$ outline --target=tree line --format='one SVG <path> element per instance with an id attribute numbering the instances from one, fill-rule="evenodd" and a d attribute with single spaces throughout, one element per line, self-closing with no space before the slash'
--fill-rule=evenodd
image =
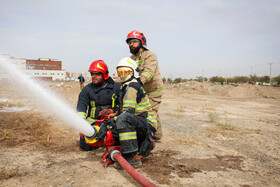
<path id="1" fill-rule="evenodd" d="M 191 79 L 175 78 L 173 81 L 171 78 L 167 78 L 167 80 L 164 76 L 163 81 L 165 83 L 174 84 L 183 82 L 192 81 L 204 82 L 221 83 L 219 84 L 242 83 L 259 84 L 261 85 L 270 83 L 270 77 L 268 76 L 261 76 L 252 75 L 248 76 L 238 76 L 230 77 L 214 76 L 209 78 L 200 76 L 195 78 L 196 79 Z M 279 75 L 275 77 L 272 77 L 271 81 L 272 85 L 280 85 L 280 75 Z"/>

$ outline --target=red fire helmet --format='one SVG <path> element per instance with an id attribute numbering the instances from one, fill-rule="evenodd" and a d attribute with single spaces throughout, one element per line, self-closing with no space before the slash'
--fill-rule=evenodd
<path id="1" fill-rule="evenodd" d="M 95 60 L 95 62 L 94 60 L 90 66 L 88 71 L 91 72 L 99 72 L 103 74 L 103 77 L 106 81 L 109 77 L 109 73 L 108 68 L 106 64 L 103 60 Z"/>
<path id="2" fill-rule="evenodd" d="M 147 46 L 147 42 L 145 37 L 144 34 L 136 30 L 134 30 L 130 32 L 127 36 L 126 42 L 128 43 L 129 40 L 135 38 L 135 39 L 139 39 L 141 42 L 142 46 L 146 47 Z"/>

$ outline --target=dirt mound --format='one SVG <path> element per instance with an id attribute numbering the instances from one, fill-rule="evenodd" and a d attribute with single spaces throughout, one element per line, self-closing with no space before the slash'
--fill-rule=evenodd
<path id="1" fill-rule="evenodd" d="M 280 88 L 278 87 L 274 87 L 255 85 L 247 84 L 243 84 L 221 85 L 217 85 L 210 83 L 203 83 L 190 81 L 190 82 L 175 84 L 172 85 L 168 84 L 165 85 L 165 89 L 169 89 L 167 90 L 174 89 L 181 90 L 189 94 L 195 94 L 212 95 L 216 95 L 232 97 L 236 98 L 253 97 L 260 97 L 278 99 L 280 98 Z"/>

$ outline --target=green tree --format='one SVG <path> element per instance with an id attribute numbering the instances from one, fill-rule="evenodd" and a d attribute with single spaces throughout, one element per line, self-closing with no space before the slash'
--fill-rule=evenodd
<path id="1" fill-rule="evenodd" d="M 261 82 L 270 83 L 270 77 L 268 76 L 262 76 L 264 77 L 260 77 L 259 80 Z"/>
<path id="2" fill-rule="evenodd" d="M 215 83 L 213 82 L 218 82 L 222 84 L 226 81 L 226 79 L 220 76 L 221 77 L 215 76 L 213 77 L 212 77 L 209 79 L 211 83 L 212 82 Z"/>
<path id="3" fill-rule="evenodd" d="M 172 82 L 174 83 L 178 83 L 182 82 L 182 78 L 174 78 L 176 79 Z"/>
<path id="4" fill-rule="evenodd" d="M 249 77 L 245 76 L 235 76 L 234 78 L 233 76 L 233 81 L 236 83 L 245 83 L 249 82 Z"/>
<path id="5" fill-rule="evenodd" d="M 200 82 L 207 81 L 207 78 L 202 76 L 198 76 L 200 77 L 196 77 L 196 81 Z"/>
<path id="6" fill-rule="evenodd" d="M 258 82 L 258 77 L 255 75 L 250 75 L 250 79 L 249 77 L 250 82 L 254 84 L 254 83 Z"/>
<path id="7" fill-rule="evenodd" d="M 276 81 L 279 86 L 280 84 L 280 75 L 278 75 L 278 76 L 273 78 L 273 80 L 275 83 Z"/>
<path id="8" fill-rule="evenodd" d="M 167 83 L 171 84 L 172 83 L 172 79 L 170 78 L 168 78 L 167 81 Z"/>

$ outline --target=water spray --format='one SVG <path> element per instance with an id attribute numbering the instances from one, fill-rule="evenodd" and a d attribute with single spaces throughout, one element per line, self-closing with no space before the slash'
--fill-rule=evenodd
<path id="1" fill-rule="evenodd" d="M 76 112 L 61 99 L 56 95 L 49 90 L 47 90 L 42 87 L 37 83 L 29 78 L 26 74 L 22 72 L 13 64 L 9 60 L 4 57 L 0 55 L 0 69 L 10 76 L 15 82 L 17 88 L 23 89 L 27 89 L 31 91 L 31 98 L 35 100 L 41 106 L 55 116 L 63 121 L 68 125 L 80 132 L 89 137 L 93 136 L 96 132 L 88 122 L 80 117 Z M 107 132 L 106 141 L 105 145 L 106 145 L 107 154 L 102 155 L 106 162 L 108 157 L 114 161 L 118 161 L 121 166 L 140 184 L 143 186 L 157 186 L 151 182 L 139 173 L 122 157 L 120 152 L 121 148 L 117 149 L 114 145 L 112 132 L 111 135 L 111 141 L 109 140 L 108 135 L 109 132 Z"/>
<path id="2" fill-rule="evenodd" d="M 61 99 L 56 95 L 49 90 L 47 90 L 42 87 L 37 83 L 29 78 L 26 74 L 21 71 L 13 64 L 6 58 L 0 55 L 0 69 L 11 78 L 13 79 L 17 87 L 23 90 L 30 90 L 30 98 L 36 100 L 40 106 L 47 110 L 50 113 L 64 122 L 71 127 L 89 137 L 95 134 L 95 131 L 88 122 L 80 117 L 74 109 L 73 109 Z"/>

